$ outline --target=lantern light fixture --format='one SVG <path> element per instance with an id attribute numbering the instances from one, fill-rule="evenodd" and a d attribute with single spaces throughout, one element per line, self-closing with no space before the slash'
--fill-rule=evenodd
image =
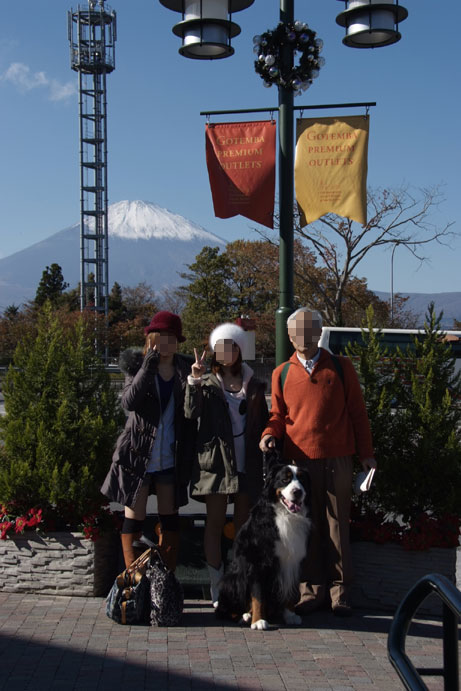
<path id="1" fill-rule="evenodd" d="M 182 21 L 173 27 L 173 33 L 182 39 L 182 45 L 179 49 L 179 53 L 185 57 L 196 59 L 218 59 L 230 56 L 235 52 L 230 41 L 241 32 L 239 25 L 231 21 L 233 13 L 245 9 L 253 4 L 254 0 L 160 0 L 160 3 L 168 9 L 182 13 Z"/>
<path id="2" fill-rule="evenodd" d="M 339 25 L 345 27 L 346 34 L 342 42 L 349 47 L 364 48 L 372 48 L 390 45 L 399 41 L 401 36 L 397 25 L 408 17 L 408 11 L 395 0 L 387 0 L 383 1 L 375 0 L 345 0 L 346 9 L 337 16 L 336 21 Z"/>

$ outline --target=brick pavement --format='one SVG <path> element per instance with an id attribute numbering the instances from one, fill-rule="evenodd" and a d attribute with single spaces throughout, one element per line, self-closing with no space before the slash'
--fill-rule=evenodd
<path id="1" fill-rule="evenodd" d="M 0 691 L 132 691 L 226 691 L 232 689 L 272 691 L 297 691 L 303 689 L 314 691 L 361 691 L 402 689 L 402 685 L 387 658 L 387 634 L 391 620 L 389 616 L 358 612 L 352 618 L 341 620 L 326 612 L 318 612 L 306 617 L 301 628 L 282 628 L 261 632 L 217 621 L 209 604 L 200 600 L 187 600 L 182 626 L 164 629 L 120 626 L 105 617 L 104 599 L 0 593 Z M 416 666 L 440 667 L 442 656 L 442 624 L 437 621 L 416 620 L 408 639 L 407 652 Z M 444 688 L 441 679 L 428 677 L 424 680 L 433 691 Z"/>

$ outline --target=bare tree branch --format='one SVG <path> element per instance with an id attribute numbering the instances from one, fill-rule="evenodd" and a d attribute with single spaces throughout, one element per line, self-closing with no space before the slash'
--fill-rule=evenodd
<path id="1" fill-rule="evenodd" d="M 446 222 L 441 226 L 436 225 L 432 219 L 433 214 L 444 200 L 439 185 L 411 191 L 407 184 L 397 188 L 368 190 L 367 198 L 368 222 L 362 226 L 348 219 L 332 214 L 327 214 L 314 223 L 304 227 L 300 227 L 299 216 L 295 214 L 296 221 L 295 234 L 306 244 L 311 247 L 316 257 L 327 270 L 329 286 L 315 286 L 325 297 L 325 303 L 330 314 L 329 318 L 339 326 L 342 322 L 342 305 L 346 288 L 356 272 L 360 263 L 370 251 L 397 245 L 403 246 L 421 263 L 428 261 L 424 248 L 434 242 L 449 247 L 449 239 L 460 234 L 451 230 L 453 222 Z M 309 284 L 310 278 L 295 268 L 295 275 Z M 260 233 L 269 242 L 276 243 L 264 233 Z M 332 284 L 334 288 L 334 306 L 332 303 Z"/>

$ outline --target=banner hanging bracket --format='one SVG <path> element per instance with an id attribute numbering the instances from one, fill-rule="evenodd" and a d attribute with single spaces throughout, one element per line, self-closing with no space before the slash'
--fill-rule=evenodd
<path id="1" fill-rule="evenodd" d="M 360 102 L 358 103 L 350 103 L 320 104 L 314 105 L 294 106 L 293 111 L 297 110 L 301 111 L 306 110 L 345 108 L 355 108 L 364 107 L 367 109 L 366 114 L 368 114 L 368 108 L 378 105 L 376 102 Z M 237 114 L 252 113 L 258 113 L 265 112 L 270 113 L 272 118 L 273 112 L 278 112 L 279 108 L 277 106 L 272 108 L 264 108 L 242 109 L 233 110 L 201 111 L 199 115 L 208 117 L 211 115 Z"/>

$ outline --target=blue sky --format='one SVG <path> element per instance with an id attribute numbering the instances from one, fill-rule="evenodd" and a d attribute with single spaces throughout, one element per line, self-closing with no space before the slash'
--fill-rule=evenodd
<path id="1" fill-rule="evenodd" d="M 277 106 L 277 90 L 265 88 L 253 68 L 253 36 L 275 27 L 279 19 L 279 0 L 256 0 L 251 7 L 233 16 L 243 31 L 234 39 L 235 55 L 228 59 L 213 61 L 189 60 L 178 55 L 180 41 L 170 31 L 181 16 L 165 8 L 156 0 L 113 0 L 110 5 L 117 13 L 116 69 L 108 78 L 109 201 L 144 199 L 181 214 L 227 240 L 256 237 L 250 221 L 241 217 L 225 220 L 214 218 L 205 161 L 204 120 L 199 111 Z M 298 105 L 376 101 L 378 106 L 371 109 L 368 186 L 376 187 L 407 185 L 417 188 L 441 184 L 445 200 L 431 217 L 438 226 L 453 220 L 453 229 L 460 233 L 459 115 L 461 108 L 459 38 L 461 7 L 457 0 L 402 0 L 410 14 L 401 25 L 402 40 L 393 46 L 372 50 L 351 49 L 342 45 L 343 30 L 334 20 L 345 4 L 336 0 L 296 0 L 294 17 L 308 22 L 324 42 L 325 67 L 311 89 L 294 102 Z M 6 2 L 0 25 L 0 257 L 12 254 L 79 220 L 78 120 L 77 75 L 70 69 L 67 33 L 67 9 L 78 7 L 63 0 Z M 431 261 L 421 267 L 402 247 L 394 253 L 394 291 L 402 293 L 460 291 L 461 237 L 450 241 L 451 247 L 429 246 Z M 377 249 L 359 268 L 358 275 L 366 278 L 371 289 L 388 291 L 390 286 L 391 252 Z M 305 111 L 305 116 L 356 113 L 355 111 Z"/>

